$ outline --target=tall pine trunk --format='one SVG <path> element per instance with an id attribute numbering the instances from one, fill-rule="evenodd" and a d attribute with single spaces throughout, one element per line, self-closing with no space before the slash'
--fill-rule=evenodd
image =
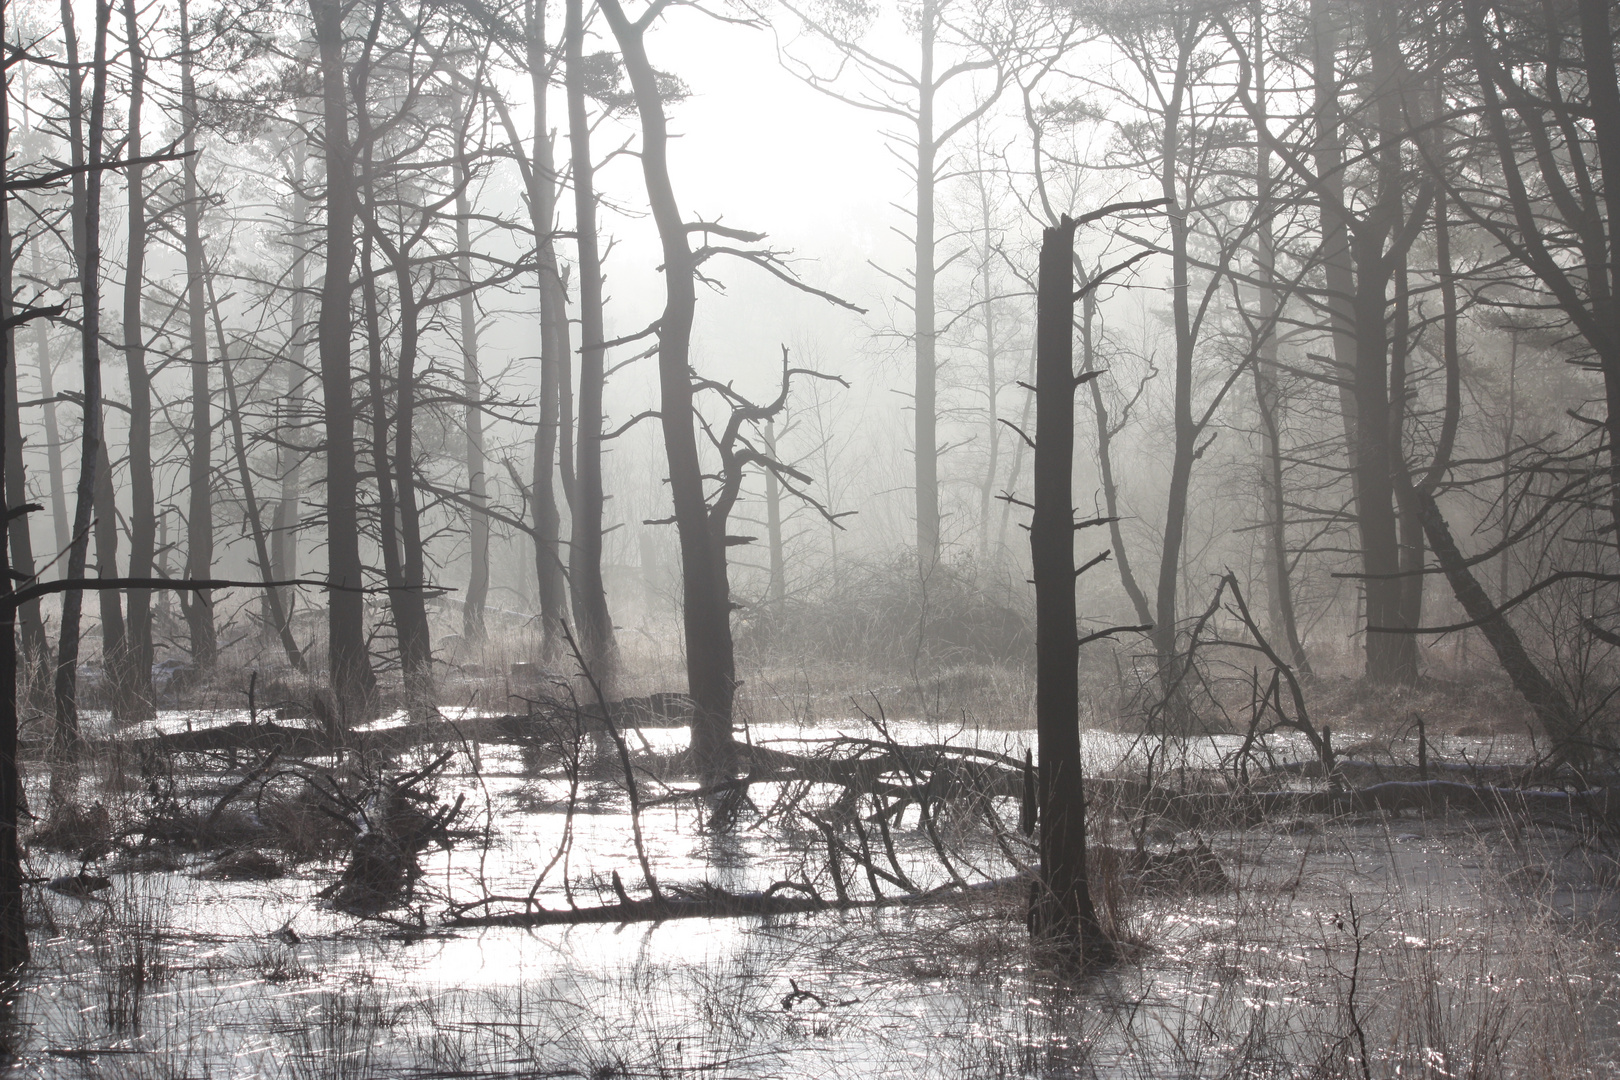
<path id="1" fill-rule="evenodd" d="M 486 638 L 485 612 L 489 587 L 490 520 L 485 511 L 488 498 L 487 462 L 483 430 L 482 383 L 478 351 L 477 302 L 472 283 L 470 217 L 472 210 L 469 195 L 471 172 L 464 140 L 460 140 L 455 157 L 457 268 L 463 292 L 459 299 L 459 333 L 462 355 L 463 409 L 468 501 L 471 505 L 468 519 L 469 539 L 469 577 L 463 599 L 463 635 L 468 641 L 481 642 Z"/>
<path id="2" fill-rule="evenodd" d="M 0 971 L 10 973 L 29 959 L 18 830 L 21 790 L 18 754 L 17 663 L 12 571 L 5 544 L 0 546 Z M 0 334 L 0 394 L 5 395 L 0 410 L 9 419 L 17 410 L 14 333 Z M 9 466 L 0 472 L 0 507 L 9 508 L 22 502 L 25 491 L 12 487 L 9 464 L 12 447 L 18 435 L 9 423 L 0 425 L 0 454 Z M 0 180 L 9 180 L 9 69 L 0 69 Z M 12 249 L 9 214 L 9 198 L 0 193 L 0 235 L 8 265 Z M 0 3 L 0 41 L 7 41 L 5 6 Z M 5 284 L 6 316 L 11 316 L 9 271 Z"/>
<path id="3" fill-rule="evenodd" d="M 941 539 L 941 515 L 939 498 L 937 414 L 937 362 L 935 228 L 935 185 L 937 173 L 935 119 L 935 43 L 939 17 L 939 0 L 923 0 L 919 15 L 920 46 L 919 93 L 916 121 L 916 191 L 914 252 L 914 342 L 915 354 L 914 409 L 914 441 L 918 562 L 920 576 L 925 580 L 939 562 Z"/>
<path id="4" fill-rule="evenodd" d="M 70 581 L 84 580 L 93 518 L 96 475 L 104 455 L 100 350 L 100 223 L 104 121 L 107 87 L 106 52 L 111 0 L 96 0 L 91 100 L 87 115 L 83 108 L 77 41 L 71 2 L 64 0 L 62 10 L 69 65 L 70 133 L 74 163 L 84 171 L 75 173 L 73 227 L 79 283 L 84 415 L 81 436 L 81 456 L 72 533 L 65 578 Z M 71 590 L 63 593 L 60 640 L 55 677 L 55 727 L 53 736 L 50 803 L 53 810 L 70 803 L 77 791 L 78 759 L 82 747 L 77 697 L 83 591 Z"/>
<path id="5" fill-rule="evenodd" d="M 147 218 L 143 166 L 131 165 L 124 170 L 128 187 L 127 240 L 123 305 L 123 341 L 130 396 L 129 469 L 129 577 L 151 577 L 156 543 L 156 508 L 152 455 L 152 401 L 144 335 L 143 298 Z M 127 691 L 129 707 L 143 718 L 151 714 L 154 699 L 151 678 L 154 650 L 150 591 L 136 589 L 127 593 Z M 143 107 L 146 72 L 135 0 L 125 0 L 124 13 L 131 82 L 125 156 L 137 160 L 142 154 L 141 112 Z"/>
<path id="6" fill-rule="evenodd" d="M 534 520 L 535 563 L 546 655 L 553 656 L 560 642 L 559 632 L 567 606 L 567 589 L 561 550 L 561 519 L 557 504 L 555 480 L 559 458 L 571 457 L 562 448 L 566 441 L 562 412 L 571 354 L 565 299 L 553 239 L 557 181 L 547 109 L 549 59 L 545 35 L 545 6 L 541 0 L 528 0 L 526 49 L 534 103 L 533 140 L 528 199 L 537 255 L 541 332 L 541 400 L 533 450 L 532 509 Z"/>
<path id="7" fill-rule="evenodd" d="M 40 319 L 34 322 L 34 343 L 43 404 L 42 408 L 46 439 L 47 466 L 52 518 L 55 542 L 53 557 L 59 556 L 69 548 L 72 536 L 69 525 L 60 430 L 56 406 L 48 320 Z M 31 269 L 34 280 L 44 280 L 39 239 L 30 240 Z M 56 573 L 59 577 L 65 574 L 65 568 L 60 565 Z"/>
<path id="8" fill-rule="evenodd" d="M 290 330 L 287 343 L 287 359 L 281 366 L 284 373 L 283 394 L 278 404 L 278 419 L 282 434 L 276 445 L 276 469 L 280 481 L 271 530 L 270 575 L 273 580 L 291 580 L 298 576 L 298 541 L 304 448 L 291 443 L 294 425 L 302 420 L 307 326 L 307 272 L 304 234 L 307 227 L 307 203 L 303 196 L 306 170 L 307 147 L 302 134 L 297 134 L 292 145 L 292 211 L 293 261 L 290 270 Z M 296 591 L 288 586 L 277 590 L 282 617 L 290 623 Z M 268 594 L 265 599 L 267 616 L 273 619 Z"/>
<path id="9" fill-rule="evenodd" d="M 355 423 L 350 362 L 352 317 L 351 306 L 356 191 L 352 152 L 349 140 L 342 4 L 337 0 L 310 0 L 321 66 L 326 187 L 326 261 L 318 329 L 320 371 L 325 417 L 325 440 L 328 572 L 328 654 L 339 722 L 354 722 L 374 709 L 375 679 L 369 663 L 363 608 L 363 570 L 359 549 Z"/>
<path id="10" fill-rule="evenodd" d="M 1261 479 L 1265 526 L 1265 564 L 1274 638 L 1281 638 L 1288 649 L 1290 663 L 1308 679 L 1312 672 L 1298 632 L 1288 547 L 1282 437 L 1282 392 L 1277 378 L 1278 344 L 1277 334 L 1278 310 L 1270 144 L 1257 138 L 1256 197 L 1258 222 L 1256 231 L 1258 340 L 1254 362 L 1255 397 L 1264 448 Z M 1264 36 L 1258 11 L 1255 20 L 1254 92 L 1257 109 L 1264 117 L 1266 100 Z"/>
<path id="11" fill-rule="evenodd" d="M 602 473 L 602 440 L 605 349 L 601 263 L 596 222 L 596 197 L 586 101 L 583 0 L 567 0 L 565 30 L 566 87 L 579 275 L 580 366 L 578 408 L 578 432 L 569 563 L 572 606 L 584 654 L 603 685 L 611 688 L 617 682 L 618 654 L 602 573 L 604 501 Z"/>
<path id="12" fill-rule="evenodd" d="M 182 208 L 187 285 L 191 386 L 191 442 L 188 468 L 187 577 L 204 578 L 212 576 L 214 541 L 212 495 L 212 423 L 208 358 L 205 289 L 206 262 L 201 237 L 202 206 L 196 171 L 196 143 L 198 111 L 191 52 L 191 35 L 187 0 L 180 0 L 182 106 L 184 127 L 184 150 Z M 217 645 L 210 595 L 205 591 L 181 600 L 189 631 L 193 664 L 204 669 L 215 662 Z"/>
<path id="13" fill-rule="evenodd" d="M 1172 457 L 1155 599 L 1152 638 L 1157 656 L 1161 682 L 1167 696 L 1181 684 L 1178 657 L 1177 596 L 1182 567 L 1191 476 L 1197 450 L 1196 442 L 1199 432 L 1192 411 L 1195 335 L 1191 311 L 1188 207 L 1178 193 L 1183 113 L 1197 33 L 1190 18 L 1178 16 L 1177 35 L 1178 57 L 1174 84 L 1164 109 L 1160 138 L 1159 181 L 1166 204 L 1171 240 L 1171 295 L 1175 356 L 1173 374 Z"/>
<path id="14" fill-rule="evenodd" d="M 21 426 L 16 358 L 16 329 L 8 325 L 4 333 L 5 361 L 3 370 L 5 403 L 4 414 L 5 435 L 4 464 L 6 489 L 15 494 L 15 501 L 5 505 L 8 510 L 25 503 L 27 490 Z M 22 649 L 22 658 L 34 674 L 44 674 L 48 660 L 49 644 L 38 599 L 23 604 L 16 614 Z M 19 512 L 9 523 L 10 569 L 15 571 L 21 580 L 32 578 L 35 572 L 31 523 L 33 515 Z M 15 311 L 11 236 L 0 229 L 0 317 L 10 320 Z M 31 676 L 30 687 L 38 686 Z"/>

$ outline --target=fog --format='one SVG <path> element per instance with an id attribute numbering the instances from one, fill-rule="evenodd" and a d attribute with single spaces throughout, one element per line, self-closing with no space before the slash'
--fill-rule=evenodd
<path id="1" fill-rule="evenodd" d="M 1607 169 L 1620 167 L 1615 4 L 1312 0 L 1310 4 L 965 0 L 678 3 L 665 0 L 2 1 L 4 153 L 0 616 L 0 1059 L 29 1075 L 433 1077 L 563 1076 L 1605 1076 L 1620 1058 L 1614 933 L 1620 509 L 1620 262 Z"/>

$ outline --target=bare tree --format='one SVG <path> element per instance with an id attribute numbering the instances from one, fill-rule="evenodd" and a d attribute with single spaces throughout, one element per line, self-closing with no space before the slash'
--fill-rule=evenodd
<path id="1" fill-rule="evenodd" d="M 858 30 L 862 14 L 834 7 L 821 14 L 808 7 L 782 3 L 814 35 L 830 45 L 839 59 L 835 75 L 823 75 L 807 62 L 786 55 L 790 68 L 812 87 L 843 102 L 898 122 L 903 127 L 891 136 L 907 155 L 905 163 L 916 189 L 910 230 L 914 259 L 909 280 L 901 279 L 914 318 L 911 340 L 916 357 L 913 397 L 917 548 L 920 574 L 929 575 L 940 558 L 941 528 L 939 489 L 937 278 L 941 267 L 936 236 L 937 186 L 940 173 L 948 167 L 949 149 L 956 136 L 986 115 L 1012 80 L 1014 29 L 998 25 L 987 6 L 945 0 L 922 0 L 911 29 L 916 52 L 910 57 L 887 57 L 862 44 Z M 983 71 L 990 79 L 967 107 L 945 116 L 952 94 Z M 843 90 L 837 76 L 847 70 L 858 72 L 867 88 Z"/>
<path id="2" fill-rule="evenodd" d="M 181 46 L 181 100 L 184 146 L 182 209 L 187 285 L 186 302 L 189 321 L 189 361 L 191 376 L 191 418 L 188 492 L 186 577 L 210 578 L 214 559 L 212 468 L 213 434 L 205 289 L 207 265 L 201 234 L 203 199 L 197 180 L 198 102 L 193 70 L 193 42 L 188 3 L 181 0 L 179 13 Z M 216 658 L 217 646 L 211 601 L 205 593 L 197 593 L 188 600 L 182 595 L 182 608 L 189 628 L 193 662 L 201 668 L 211 667 Z"/>
<path id="3" fill-rule="evenodd" d="M 371 712 L 376 685 L 366 648 L 357 502 L 358 482 L 354 452 L 355 424 L 350 363 L 351 311 L 356 182 L 348 128 L 348 93 L 344 55 L 343 5 L 337 0 L 310 0 L 321 69 L 323 112 L 322 147 L 326 174 L 326 255 L 318 333 L 321 381 L 324 400 L 329 607 L 328 630 L 329 663 L 339 718 L 350 722 Z"/>

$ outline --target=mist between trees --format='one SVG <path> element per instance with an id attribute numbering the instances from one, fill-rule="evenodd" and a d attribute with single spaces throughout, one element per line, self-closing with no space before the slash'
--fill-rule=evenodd
<path id="1" fill-rule="evenodd" d="M 624 0 L 8 3 L 4 2 L 4 479 L 10 538 L 0 568 L 6 714 L 0 716 L 0 947 L 25 956 L 18 846 L 19 744 L 49 745 L 46 820 L 79 802 L 89 709 L 138 725 L 198 688 L 242 681 L 302 704 L 329 745 L 396 709 L 427 726 L 475 680 L 491 713 L 525 711 L 488 687 L 556 676 L 602 713 L 634 689 L 687 692 L 691 773 L 723 830 L 761 759 L 740 732 L 738 685 L 763 667 L 853 665 L 889 680 L 927 717 L 932 686 L 965 664 L 1033 666 L 1040 637 L 1041 864 L 1050 893 L 1031 918 L 1061 936 L 1099 940 L 1083 862 L 1051 875 L 1086 843 L 1074 738 L 1083 708 L 1074 657 L 1106 674 L 1137 730 L 1185 736 L 1208 724 L 1200 649 L 1241 648 L 1254 669 L 1255 714 L 1304 731 L 1329 776 L 1332 736 L 1309 722 L 1306 702 L 1326 675 L 1415 688 L 1462 653 L 1525 702 L 1546 763 L 1594 775 L 1612 759 L 1620 491 L 1620 241 L 1607 169 L 1620 169 L 1614 6 L 1608 0 L 1047 4 L 978 0 L 626 5 Z M 725 123 L 730 109 L 802 128 L 814 165 L 755 154 L 784 136 Z M 752 104 L 713 96 L 731 49 L 771 75 Z M 801 180 L 771 181 L 804 167 L 833 207 L 863 207 L 860 220 L 819 231 Z M 721 194 L 750 186 L 746 221 Z M 687 135 L 731 156 L 685 153 Z M 1053 738 L 1075 773 L 1047 766 Z"/>

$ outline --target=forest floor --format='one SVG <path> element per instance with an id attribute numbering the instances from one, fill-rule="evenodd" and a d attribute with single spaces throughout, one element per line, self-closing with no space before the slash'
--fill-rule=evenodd
<path id="1" fill-rule="evenodd" d="M 834 822 L 806 785 L 758 783 L 730 828 L 713 829 L 680 770 L 683 726 L 624 732 L 637 779 L 645 869 L 638 857 L 620 758 L 599 731 L 562 742 L 437 738 L 360 769 L 258 751 L 97 756 L 79 783 L 85 833 L 33 839 L 27 854 L 35 955 L 0 1014 L 8 1074 L 24 1076 L 215 1077 L 831 1077 L 1610 1076 L 1620 1067 L 1620 834 L 1590 813 L 1503 804 L 1496 812 L 1330 811 L 1218 812 L 1241 733 L 1147 741 L 1111 725 L 1085 733 L 1093 796 L 1093 877 L 1121 958 L 1076 978 L 1051 970 L 1024 930 L 1025 887 L 1013 882 L 1028 843 L 995 823 L 1018 821 L 1017 795 L 992 786 L 891 817 L 889 867 L 912 887 L 882 892 L 936 901 L 839 908 L 832 892 L 868 895 L 853 861 L 839 875 L 817 830 Z M 932 687 L 898 683 L 860 700 L 791 672 L 755 672 L 744 705 L 752 744 L 808 755 L 864 746 L 946 745 L 1018 762 L 1029 745 L 1027 678 L 1014 670 L 961 671 Z M 1324 677 L 1313 691 L 1318 723 L 1331 722 L 1342 758 L 1406 777 L 1419 753 L 1413 716 L 1424 715 L 1427 766 L 1493 789 L 1537 750 L 1500 692 L 1442 683 L 1393 699 Z M 423 838 L 405 892 L 361 914 L 341 901 L 361 843 L 344 814 L 379 811 L 384 774 L 416 786 Z M 643 901 L 651 876 L 668 895 L 752 897 L 783 881 L 816 891 L 826 909 L 760 916 L 529 926 L 464 926 L 489 912 L 561 912 Z M 1276 792 L 1323 792 L 1302 737 L 1282 732 L 1264 740 Z M 124 743 L 247 720 L 245 709 L 164 709 L 154 727 L 105 733 Z M 1131 853 L 1207 851 L 1220 863 L 1219 877 L 1130 873 Z M 26 773 L 31 806 L 46 805 L 45 771 L 38 761 Z M 472 731 L 475 709 L 445 712 Z M 1198 790 L 1201 810 L 1171 796 Z"/>

